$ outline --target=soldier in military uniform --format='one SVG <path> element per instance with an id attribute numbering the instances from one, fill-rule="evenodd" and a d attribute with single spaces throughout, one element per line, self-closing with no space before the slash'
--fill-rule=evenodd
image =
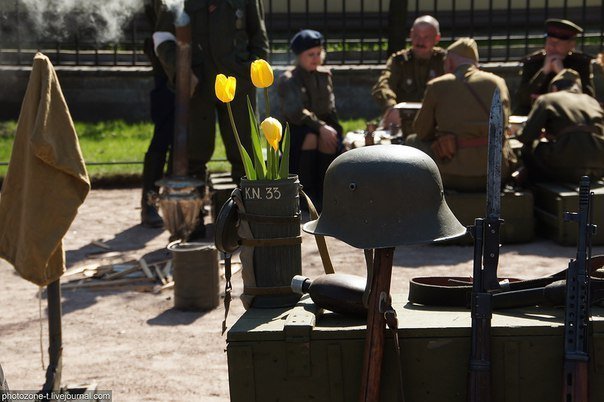
<path id="1" fill-rule="evenodd" d="M 291 42 L 291 48 L 296 56 L 296 66 L 279 77 L 277 88 L 280 101 L 281 112 L 289 124 L 291 133 L 290 172 L 298 174 L 305 191 L 319 208 L 322 198 L 324 176 L 328 166 L 338 154 L 341 145 L 342 129 L 337 117 L 331 71 L 322 65 L 325 54 L 323 47 L 323 35 L 315 30 L 303 30 L 294 36 Z"/>
<path id="2" fill-rule="evenodd" d="M 551 92 L 541 96 L 537 99 L 518 138 L 523 144 L 522 157 L 531 180 L 542 180 L 565 181 L 577 183 L 582 175 L 587 175 L 594 179 L 600 179 L 604 174 L 604 115 L 601 107 L 595 98 L 581 92 L 581 80 L 578 73 L 570 69 L 563 69 L 551 82 Z"/>
<path id="3" fill-rule="evenodd" d="M 442 48 L 434 46 L 440 41 L 439 22 L 430 15 L 418 17 L 414 22 L 410 32 L 411 48 L 401 50 L 393 54 L 388 60 L 385 68 L 372 90 L 372 95 L 383 110 L 383 127 L 388 127 L 393 123 L 400 126 L 401 122 L 399 112 L 392 107 L 400 102 L 422 102 L 427 82 L 431 79 L 444 74 L 443 61 L 446 53 Z"/>
<path id="4" fill-rule="evenodd" d="M 599 103 L 604 107 L 604 52 L 600 52 L 594 61 L 592 62 L 594 75 L 594 82 L 595 96 Z"/>
<path id="5" fill-rule="evenodd" d="M 192 38 L 191 85 L 192 94 L 189 107 L 189 126 L 187 142 L 187 150 L 189 162 L 188 174 L 201 180 L 205 180 L 207 163 L 213 154 L 215 146 L 216 116 L 228 159 L 231 164 L 231 173 L 234 180 L 238 181 L 244 174 L 243 165 L 229 118 L 226 105 L 217 99 L 215 93 L 215 80 L 217 73 L 237 78 L 236 94 L 231 106 L 243 146 L 251 153 L 251 133 L 246 97 L 255 105 L 256 92 L 250 78 L 250 65 L 255 59 L 266 58 L 268 51 L 268 40 L 264 22 L 262 0 L 184 0 L 184 11 L 190 18 Z M 170 81 L 174 84 L 176 64 L 175 17 L 181 17 L 179 10 L 169 8 L 167 0 L 163 0 L 153 38 L 156 53 L 162 64 Z M 202 219 L 188 239 L 205 238 L 205 228 Z"/>
<path id="6" fill-rule="evenodd" d="M 154 183 L 163 177 L 166 159 L 173 142 L 175 118 L 174 93 L 168 84 L 168 78 L 159 60 L 155 54 L 152 38 L 147 38 L 144 43 L 144 50 L 152 65 L 154 82 L 154 87 L 150 93 L 150 116 L 154 126 L 153 136 L 144 157 L 142 180 L 141 215 L 141 225 L 148 227 L 163 227 L 163 221 L 155 206 L 148 203 L 148 196 L 150 192 L 157 192 L 158 188 Z M 155 0 L 145 3 L 145 12 L 152 28 L 156 25 L 158 8 L 162 5 L 160 0 Z"/>
<path id="7" fill-rule="evenodd" d="M 422 106 L 414 122 L 414 127 L 417 134 L 408 137 L 406 144 L 419 148 L 433 157 L 439 168 L 445 188 L 463 191 L 482 191 L 486 188 L 488 130 L 489 114 L 493 94 L 496 87 L 500 91 L 506 125 L 510 112 L 509 92 L 504 80 L 500 77 L 477 69 L 478 51 L 476 42 L 470 38 L 461 38 L 447 48 L 447 56 L 445 60 L 445 69 L 448 73 L 429 82 Z M 502 181 L 508 177 L 515 159 L 507 141 L 503 146 Z"/>
<path id="8" fill-rule="evenodd" d="M 584 93 L 594 96 L 593 74 L 591 64 L 592 57 L 575 50 L 576 43 L 575 39 L 577 34 L 583 32 L 582 28 L 570 21 L 558 19 L 547 19 L 546 24 L 546 36 L 544 49 L 540 50 L 529 55 L 522 61 L 523 65 L 521 72 L 521 81 L 514 100 L 514 114 L 526 115 L 530 112 L 532 104 L 538 96 L 547 92 L 552 78 L 564 68 L 570 68 L 579 73 Z"/>
<path id="9" fill-rule="evenodd" d="M 195 86 L 190 105 L 190 121 L 188 141 L 189 174 L 205 181 L 206 164 L 214 153 L 216 114 L 225 148 L 227 157 L 232 166 L 232 176 L 237 182 L 244 173 L 244 169 L 230 123 L 226 105 L 216 98 L 214 87 L 216 74 L 223 74 L 237 78 L 236 95 L 231 105 L 243 145 L 251 152 L 251 142 L 249 120 L 246 97 L 255 105 L 255 90 L 250 77 L 250 65 L 254 60 L 268 57 L 268 40 L 265 27 L 263 6 L 261 0 L 185 0 L 184 11 L 190 16 L 192 35 L 192 85 Z M 158 20 L 156 31 L 153 35 L 155 50 L 170 79 L 174 83 L 176 46 L 174 34 L 175 10 L 168 9 L 168 1 L 164 0 Z"/>

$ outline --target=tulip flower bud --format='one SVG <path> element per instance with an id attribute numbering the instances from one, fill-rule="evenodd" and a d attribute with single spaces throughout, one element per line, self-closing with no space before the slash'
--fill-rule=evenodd
<path id="1" fill-rule="evenodd" d="M 272 68 L 268 62 L 262 59 L 258 59 L 251 63 L 251 77 L 253 85 L 258 88 L 266 88 L 272 85 L 274 80 L 274 76 Z"/>
<path id="2" fill-rule="evenodd" d="M 261 124 L 261 128 L 270 146 L 276 151 L 277 151 L 279 147 L 279 143 L 282 137 L 282 126 L 280 122 L 276 119 L 271 117 L 267 117 Z"/>
<path id="3" fill-rule="evenodd" d="M 234 99 L 236 88 L 236 78 L 231 76 L 227 77 L 223 74 L 219 74 L 216 76 L 215 87 L 215 91 L 217 98 L 221 101 L 225 103 L 229 103 Z"/>

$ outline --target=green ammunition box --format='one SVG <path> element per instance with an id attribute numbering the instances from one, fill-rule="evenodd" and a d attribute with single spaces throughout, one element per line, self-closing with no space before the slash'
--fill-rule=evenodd
<path id="1" fill-rule="evenodd" d="M 366 329 L 365 320 L 347 317 L 329 312 L 319 313 L 308 296 L 304 296 L 295 308 L 287 309 L 249 309 L 236 323 L 227 334 L 227 352 L 231 402 L 348 402 L 358 400 Z M 492 402 L 561 401 L 563 360 L 563 309 L 535 308 L 498 310 L 492 318 Z M 470 310 L 438 309 L 394 303 L 398 314 L 405 401 L 410 402 L 465 402 L 471 331 Z M 589 368 L 590 401 L 604 401 L 604 309 L 595 307 L 592 311 L 592 325 Z M 387 331 L 381 383 L 381 402 L 397 401 L 398 374 L 392 335 Z"/>
<path id="2" fill-rule="evenodd" d="M 209 174 L 207 181 L 209 195 L 211 206 L 211 211 L 212 221 L 215 222 L 217 215 L 221 208 L 228 199 L 236 186 L 231 177 L 230 173 L 222 172 L 220 173 L 213 173 Z"/>
<path id="3" fill-rule="evenodd" d="M 500 230 L 500 236 L 501 242 L 505 244 L 531 242 L 534 238 L 533 194 L 529 191 L 506 191 L 501 194 L 501 218 L 505 221 Z M 473 225 L 475 218 L 481 217 L 485 217 L 486 211 L 486 193 L 469 193 L 446 191 L 445 196 L 446 201 L 453 213 L 463 225 L 468 226 Z M 469 234 L 452 242 L 456 244 L 472 244 L 471 236 Z"/>
<path id="4" fill-rule="evenodd" d="M 568 222 L 564 220 L 564 212 L 577 212 L 579 207 L 579 199 L 578 186 L 560 183 L 537 183 L 533 189 L 535 198 L 535 214 L 537 222 L 538 232 L 563 245 L 577 245 L 578 227 L 576 222 Z M 592 204 L 592 222 L 598 226 L 598 231 L 592 238 L 592 245 L 604 245 L 604 182 L 600 181 L 590 185 L 593 193 Z"/>

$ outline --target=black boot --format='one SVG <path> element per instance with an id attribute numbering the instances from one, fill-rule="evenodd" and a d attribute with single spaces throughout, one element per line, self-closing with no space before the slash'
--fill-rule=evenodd
<path id="1" fill-rule="evenodd" d="M 317 208 L 320 209 L 318 205 L 320 202 L 318 191 L 319 191 L 318 184 L 318 167 L 319 159 L 318 161 L 319 153 L 315 150 L 303 150 L 300 152 L 299 165 L 299 172 L 298 174 L 300 182 L 303 186 L 303 190 L 311 199 Z M 306 207 L 305 202 L 303 202 L 302 207 Z"/>
<path id="2" fill-rule="evenodd" d="M 149 193 L 158 192 L 158 188 L 155 184 L 156 181 L 162 178 L 165 162 L 165 154 L 154 152 L 147 152 L 144 159 L 143 174 L 143 183 L 141 205 L 141 224 L 146 227 L 156 228 L 163 227 L 163 221 L 155 206 L 148 204 L 148 199 Z"/>

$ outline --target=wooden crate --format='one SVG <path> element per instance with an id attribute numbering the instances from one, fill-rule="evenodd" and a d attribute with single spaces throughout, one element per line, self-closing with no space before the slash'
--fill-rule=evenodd
<path id="1" fill-rule="evenodd" d="M 351 318 L 329 312 L 320 313 L 306 295 L 295 308 L 289 309 L 249 309 L 227 333 L 227 351 L 231 402 L 311 401 L 318 402 L 346 402 L 358 400 L 359 386 L 366 326 L 363 319 Z M 563 309 L 534 308 L 499 310 L 492 317 L 492 354 L 493 402 L 561 401 L 563 354 Z M 407 402 L 465 402 L 470 343 L 470 310 L 438 309 L 402 304 L 403 297 L 394 297 L 398 315 L 405 396 Z M 592 311 L 593 328 L 589 368 L 591 401 L 604 401 L 604 309 L 595 307 Z M 397 401 L 397 369 L 392 337 L 387 332 L 381 386 L 381 402 Z"/>
<path id="2" fill-rule="evenodd" d="M 538 232 L 552 239 L 560 244 L 572 246 L 576 245 L 578 236 L 578 226 L 576 222 L 564 222 L 564 212 L 577 212 L 579 207 L 579 199 L 578 186 L 560 183 L 539 183 L 534 186 L 535 204 L 535 213 L 537 222 Z M 593 223 L 598 226 L 598 231 L 592 238 L 592 245 L 604 245 L 604 182 L 600 181 L 592 184 L 592 191 L 594 195 L 592 201 L 592 211 Z"/>
<path id="3" fill-rule="evenodd" d="M 229 198 L 232 192 L 237 186 L 233 181 L 229 172 L 221 172 L 219 173 L 209 173 L 207 181 L 208 191 L 210 202 L 212 221 L 215 222 L 218 213 L 220 209 Z"/>
<path id="4" fill-rule="evenodd" d="M 500 231 L 500 238 L 502 243 L 520 243 L 533 241 L 534 237 L 533 194 L 529 191 L 503 191 L 501 198 L 501 217 L 504 221 Z M 470 193 L 446 191 L 445 196 L 446 201 L 453 213 L 463 225 L 468 226 L 473 225 L 475 218 L 481 217 L 485 217 L 486 211 L 486 193 Z M 472 244 L 472 239 L 469 234 L 453 242 L 457 244 Z"/>

